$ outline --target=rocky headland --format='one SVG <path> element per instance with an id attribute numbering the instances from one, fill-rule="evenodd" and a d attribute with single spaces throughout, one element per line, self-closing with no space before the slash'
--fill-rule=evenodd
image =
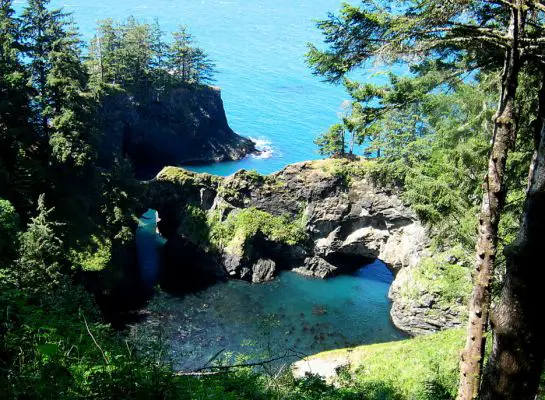
<path id="1" fill-rule="evenodd" d="M 201 163 L 208 163 L 240 159 L 251 153 L 256 152 L 255 144 L 250 140 L 235 133 L 228 124 L 219 88 L 201 85 L 197 85 L 169 88 L 160 93 L 156 92 L 143 96 L 133 96 L 123 91 L 110 94 L 103 99 L 100 124 L 104 133 L 99 153 L 101 165 L 109 165 L 113 158 L 122 154 L 129 157 L 133 163 L 137 176 L 151 178 L 165 165 L 175 165 Z"/>
<path id="2" fill-rule="evenodd" d="M 290 165 L 277 173 L 265 176 L 244 169 L 226 178 L 203 174 L 196 174 L 180 168 L 165 167 L 148 185 L 146 202 L 159 213 L 158 231 L 167 239 L 162 285 L 173 290 L 190 290 L 220 279 L 235 278 L 258 283 L 273 279 L 282 270 L 292 270 L 301 274 L 322 278 L 352 271 L 373 260 L 380 259 L 388 266 L 396 277 L 389 294 L 392 301 L 391 317 L 397 327 L 412 334 L 426 333 L 460 325 L 465 314 L 464 303 L 455 296 L 445 301 L 436 285 L 443 277 L 428 277 L 421 269 L 435 262 L 430 253 L 430 235 L 409 206 L 402 201 L 399 188 L 378 184 L 372 175 L 376 165 L 371 161 L 321 160 Z M 456 279 L 465 279 L 468 274 L 462 266 L 446 262 L 446 276 L 455 275 Z"/>

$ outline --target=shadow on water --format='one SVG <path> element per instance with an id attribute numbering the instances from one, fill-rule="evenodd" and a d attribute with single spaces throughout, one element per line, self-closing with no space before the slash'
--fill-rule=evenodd
<path id="1" fill-rule="evenodd" d="M 233 280 L 217 283 L 198 292 L 179 297 L 160 292 L 149 305 L 150 317 L 143 323 L 135 327 L 140 335 L 156 335 L 158 329 L 168 348 L 171 360 L 177 369 L 192 369 L 200 367 L 215 354 L 223 350 L 227 353 L 265 357 L 269 354 L 282 354 L 289 350 L 301 354 L 310 354 L 332 349 L 372 343 L 400 340 L 406 336 L 395 328 L 389 318 L 390 304 L 387 294 L 394 276 L 384 264 L 377 260 L 359 269 L 352 274 L 339 276 L 326 280 L 305 277 L 292 272 L 283 272 L 271 282 L 256 284 Z M 158 282 L 159 248 L 164 242 L 155 232 L 155 212 L 150 210 L 143 216 L 137 236 L 138 259 L 142 276 L 149 284 Z"/>

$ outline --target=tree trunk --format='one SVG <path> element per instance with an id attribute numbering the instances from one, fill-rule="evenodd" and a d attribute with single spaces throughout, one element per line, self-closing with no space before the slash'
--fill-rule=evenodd
<path id="1" fill-rule="evenodd" d="M 540 94 L 539 117 L 539 138 L 530 171 L 529 184 L 519 231 L 515 243 L 506 250 L 507 265 L 505 281 L 500 300 L 491 317 L 494 336 L 493 349 L 483 377 L 482 398 L 488 400 L 501 400 L 505 399 L 530 400 L 535 398 L 545 357 L 545 329 L 540 328 L 543 322 L 540 317 L 543 304 L 542 286 L 545 279 L 545 270 L 539 263 L 538 255 L 542 253 L 545 242 L 545 81 Z"/>
<path id="2" fill-rule="evenodd" d="M 458 400 L 468 400 L 477 398 L 479 390 L 485 344 L 485 333 L 487 329 L 491 297 L 490 289 L 496 255 L 498 226 L 506 195 L 504 180 L 508 151 L 514 144 L 516 135 L 515 116 L 515 97 L 518 84 L 518 75 L 520 68 L 520 55 L 518 39 L 522 25 L 522 15 L 521 0 L 516 0 L 516 7 L 511 12 L 510 22 L 508 34 L 511 39 L 511 46 L 506 52 L 502 82 L 502 90 L 497 114 L 494 119 L 494 132 L 487 173 L 484 184 L 484 191 L 479 220 L 479 225 L 476 249 L 475 271 L 473 277 L 474 288 L 469 306 L 469 319 L 466 343 L 460 362 L 460 381 L 458 395 Z"/>

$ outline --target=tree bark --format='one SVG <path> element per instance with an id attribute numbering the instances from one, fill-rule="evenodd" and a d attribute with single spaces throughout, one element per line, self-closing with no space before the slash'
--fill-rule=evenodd
<path id="1" fill-rule="evenodd" d="M 513 147 L 516 135 L 515 116 L 515 97 L 518 84 L 518 77 L 520 66 L 519 36 L 522 28 L 522 0 L 516 0 L 516 6 L 511 11 L 508 33 L 511 40 L 511 47 L 506 51 L 502 81 L 502 92 L 500 96 L 498 111 L 494 119 L 494 131 L 491 151 L 489 156 L 488 169 L 484 184 L 484 193 L 481 206 L 478 235 L 477 239 L 475 268 L 473 277 L 474 287 L 469 306 L 469 319 L 466 343 L 460 362 L 460 381 L 457 399 L 462 400 L 468 400 L 477 398 L 479 391 L 485 345 L 485 334 L 487 329 L 491 298 L 491 281 L 493 277 L 494 265 L 496 256 L 498 227 L 501 213 L 505 202 L 506 190 L 504 183 L 507 157 L 509 149 Z"/>
<path id="2" fill-rule="evenodd" d="M 519 231 L 515 243 L 506 250 L 507 266 L 504 285 L 499 303 L 491 316 L 491 323 L 494 334 L 493 349 L 483 377 L 482 398 L 488 400 L 501 400 L 505 399 L 530 400 L 534 398 L 538 389 L 540 377 L 545 358 L 545 333 L 540 315 L 543 304 L 542 286 L 545 279 L 545 269 L 540 265 L 538 256 L 542 253 L 545 242 L 545 80 L 540 94 L 539 117 L 539 138 L 530 171 L 529 184 Z"/>

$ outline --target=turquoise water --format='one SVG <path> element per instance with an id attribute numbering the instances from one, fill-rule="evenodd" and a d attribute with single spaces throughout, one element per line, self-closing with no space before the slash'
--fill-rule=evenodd
<path id="1" fill-rule="evenodd" d="M 283 354 L 287 351 L 295 351 L 299 354 L 307 355 L 327 350 L 358 345 L 398 340 L 404 337 L 390 322 L 387 294 L 392 278 L 385 265 L 378 261 L 361 269 L 352 275 L 341 276 L 326 280 L 303 277 L 292 272 L 284 272 L 271 283 L 255 284 L 233 280 L 215 285 L 199 293 L 179 298 L 163 294 L 155 298 L 151 305 L 152 316 L 137 329 L 143 330 L 155 328 L 169 348 L 168 354 L 176 369 L 187 370 L 199 368 L 222 348 L 226 353 L 246 354 L 253 358 L 266 358 Z M 144 336 L 153 337 L 148 331 Z"/>
<path id="2" fill-rule="evenodd" d="M 166 240 L 156 233 L 156 211 L 150 209 L 140 217 L 138 228 L 135 236 L 137 255 L 141 277 L 143 281 L 150 287 L 154 286 L 158 283 L 160 259 L 160 249 Z"/>
<path id="3" fill-rule="evenodd" d="M 224 354 L 245 354 L 253 358 L 269 358 L 289 351 L 305 355 L 336 348 L 397 340 L 406 337 L 394 327 L 389 318 L 390 305 L 387 295 L 393 276 L 382 262 L 377 261 L 351 274 L 324 280 L 305 277 L 292 272 L 282 272 L 274 281 L 262 284 L 254 284 L 233 280 L 216 284 L 198 293 L 177 298 L 161 292 L 154 298 L 149 307 L 150 315 L 144 322 L 132 328 L 133 335 L 138 338 L 147 338 L 154 342 L 159 339 L 168 346 L 168 357 L 176 369 L 187 370 L 199 368 L 222 349 Z M 149 210 L 142 218 L 137 233 L 138 257 L 142 278 L 151 285 L 156 284 L 159 262 L 159 251 L 163 241 L 155 232 L 155 211 Z"/>
<path id="4" fill-rule="evenodd" d="M 315 27 L 313 20 L 324 18 L 328 12 L 340 9 L 341 0 L 111 0 L 74 0 L 66 1 L 52 0 L 51 5 L 72 12 L 86 39 L 91 37 L 97 20 L 108 18 L 120 20 L 132 15 L 142 20 L 152 22 L 156 16 L 166 32 L 172 32 L 180 22 L 185 24 L 198 40 L 198 44 L 207 50 L 219 69 L 216 85 L 221 88 L 229 123 L 236 132 L 255 139 L 265 151 L 262 157 L 250 157 L 239 162 L 217 164 L 193 169 L 224 175 L 234 172 L 240 168 L 253 169 L 263 173 L 269 173 L 280 169 L 287 164 L 319 157 L 312 140 L 337 120 L 342 104 L 348 97 L 342 88 L 321 82 L 320 78 L 313 76 L 305 63 L 306 42 L 320 43 L 321 35 Z M 368 69 L 364 75 L 370 79 L 381 79 L 374 75 L 379 69 Z M 17 5 L 19 9 L 25 2 L 18 0 Z"/>

